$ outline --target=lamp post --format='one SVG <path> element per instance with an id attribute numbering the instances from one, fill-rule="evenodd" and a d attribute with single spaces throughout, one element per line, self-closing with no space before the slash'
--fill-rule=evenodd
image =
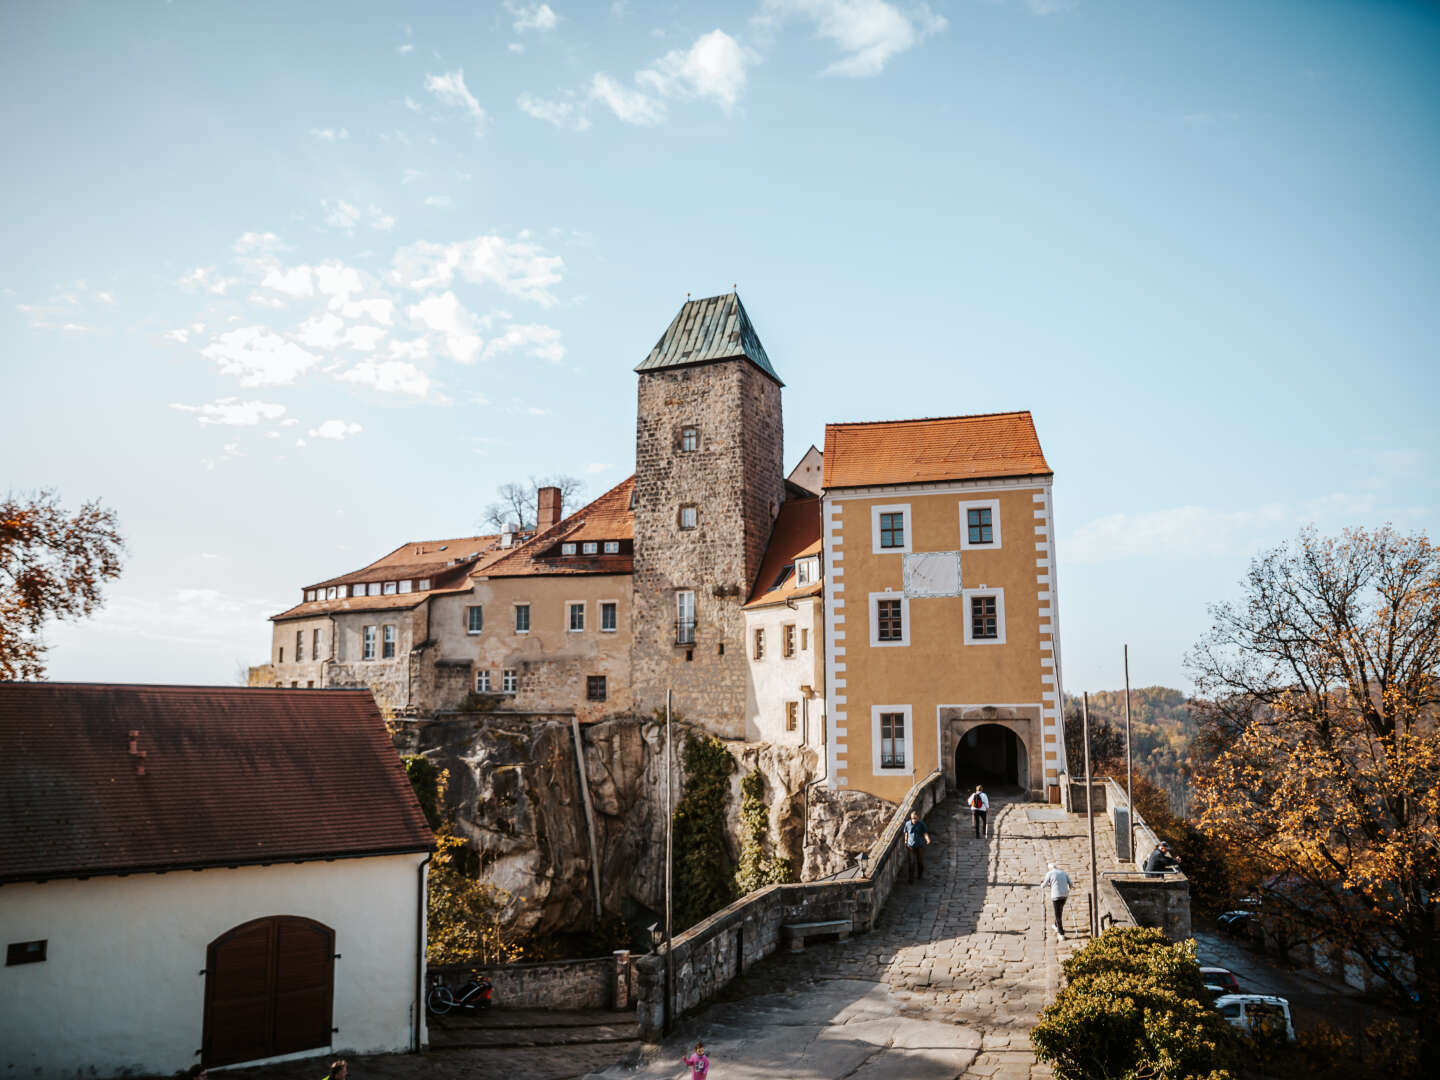
<path id="1" fill-rule="evenodd" d="M 1086 803 L 1089 840 L 1091 877 L 1091 938 L 1098 937 L 1099 915 L 1098 876 L 1096 861 L 1096 847 L 1093 804 L 1093 785 L 1091 770 L 1088 716 L 1088 692 L 1084 692 L 1082 699 L 1082 724 L 1084 748 Z"/>
<path id="2" fill-rule="evenodd" d="M 663 1029 L 668 1034 L 672 1025 L 673 1003 L 672 908 L 673 872 L 673 800 L 672 796 L 673 756 L 673 745 L 671 715 L 672 690 L 667 689 L 666 699 L 665 746 L 665 810 L 666 814 L 665 837 L 665 960 L 665 1004 Z"/>

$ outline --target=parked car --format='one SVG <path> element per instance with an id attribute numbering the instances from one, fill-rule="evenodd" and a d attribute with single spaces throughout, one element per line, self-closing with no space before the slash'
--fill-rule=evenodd
<path id="1" fill-rule="evenodd" d="M 1200 967 L 1203 982 L 1209 985 L 1214 985 L 1222 988 L 1224 994 L 1241 994 L 1241 988 L 1237 977 L 1230 971 L 1222 967 Z"/>
<path id="2" fill-rule="evenodd" d="M 1229 994 L 1216 999 L 1214 1006 L 1224 1019 L 1238 1029 L 1255 1034 L 1271 1034 L 1283 1037 L 1288 1043 L 1296 1040 L 1288 1000 L 1278 996 L 1250 994 Z"/>
<path id="3" fill-rule="evenodd" d="M 1249 910 L 1231 910 L 1220 915 L 1217 920 L 1217 926 L 1223 932 L 1233 936 L 1244 936 L 1252 932 L 1253 928 L 1256 924 L 1256 912 Z"/>

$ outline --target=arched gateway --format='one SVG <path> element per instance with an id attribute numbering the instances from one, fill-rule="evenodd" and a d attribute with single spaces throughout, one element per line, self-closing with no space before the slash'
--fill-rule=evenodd
<path id="1" fill-rule="evenodd" d="M 1041 706 L 941 706 L 940 724 L 945 745 L 943 761 L 950 780 L 957 790 L 963 793 L 980 784 L 990 791 L 1024 792 L 1030 798 L 1043 798 L 1043 782 L 1038 744 L 1041 721 Z"/>

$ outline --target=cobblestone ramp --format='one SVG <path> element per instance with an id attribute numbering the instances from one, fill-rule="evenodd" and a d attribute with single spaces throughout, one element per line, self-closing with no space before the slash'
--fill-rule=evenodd
<path id="1" fill-rule="evenodd" d="M 876 928 L 845 943 L 810 945 L 802 955 L 782 954 L 762 963 L 731 985 L 727 998 L 680 1022 L 675 1035 L 640 1059 L 591 1074 L 592 1080 L 667 1080 L 680 1074 L 679 1056 L 700 1037 L 712 1055 L 712 1076 L 735 1080 L 787 1077 L 797 1080 L 943 1080 L 960 1076 L 1020 1080 L 1051 1076 L 1034 1058 L 1027 1036 L 1041 1008 L 1057 989 L 1060 959 L 1084 945 L 1088 936 L 1082 867 L 1088 865 L 1088 840 L 1084 817 L 1049 813 L 1029 818 L 1042 804 L 996 799 L 992 805 L 989 839 L 974 839 L 969 810 L 952 798 L 936 807 L 927 822 L 933 834 L 924 881 L 896 887 Z M 1066 912 L 1066 941 L 1059 943 L 1050 927 L 1049 906 L 1038 885 L 1050 860 L 1068 869 L 1078 886 Z M 1097 836 L 1104 871 L 1106 850 L 1113 851 L 1105 836 Z"/>

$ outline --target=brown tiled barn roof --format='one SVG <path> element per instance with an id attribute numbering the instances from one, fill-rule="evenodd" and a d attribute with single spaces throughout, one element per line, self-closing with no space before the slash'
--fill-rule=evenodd
<path id="1" fill-rule="evenodd" d="M 822 584 L 820 578 L 806 586 L 797 586 L 794 569 L 776 586 L 782 568 L 793 565 L 798 558 L 821 555 L 820 498 L 789 499 L 781 505 L 756 582 L 747 603 L 747 607 L 761 607 L 795 598 L 820 594 Z"/>
<path id="2" fill-rule="evenodd" d="M 433 839 L 370 692 L 60 683 L 0 683 L 0 882 L 429 851 Z M 131 755 L 129 731 L 138 731 L 136 747 L 145 757 Z"/>
<path id="3" fill-rule="evenodd" d="M 827 489 L 954 480 L 1041 475 L 1050 475 L 1029 411 L 953 417 L 827 425 L 823 458 L 823 486 Z"/>

